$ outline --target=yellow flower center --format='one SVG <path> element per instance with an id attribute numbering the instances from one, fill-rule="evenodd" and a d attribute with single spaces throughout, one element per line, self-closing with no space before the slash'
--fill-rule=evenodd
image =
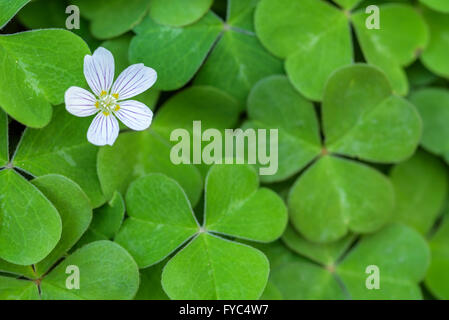
<path id="1" fill-rule="evenodd" d="M 95 106 L 98 109 L 106 116 L 109 116 L 112 112 L 113 111 L 118 111 L 121 107 L 117 104 L 117 100 L 119 96 L 118 94 L 108 94 L 107 92 L 103 91 L 102 91 L 100 95 L 100 98 L 96 101 Z"/>

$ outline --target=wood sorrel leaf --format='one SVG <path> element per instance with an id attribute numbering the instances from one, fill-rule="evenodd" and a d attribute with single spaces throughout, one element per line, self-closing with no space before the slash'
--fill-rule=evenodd
<path id="1" fill-rule="evenodd" d="M 259 188 L 258 176 L 256 172 L 252 167 L 241 165 L 215 165 L 209 171 L 206 181 L 205 212 L 205 228 L 209 231 L 236 237 L 264 242 L 268 242 L 276 240 L 281 235 L 285 228 L 287 223 L 287 210 L 281 198 L 270 189 L 263 188 Z"/>
<path id="2" fill-rule="evenodd" d="M 8 140 L 8 118 L 6 114 L 1 110 L 0 111 L 0 167 L 4 166 L 8 163 L 9 159 Z"/>
<path id="3" fill-rule="evenodd" d="M 4 27 L 14 16 L 17 12 L 27 4 L 31 0 L 0 0 L 0 29 Z"/>
<path id="4" fill-rule="evenodd" d="M 257 35 L 265 47 L 278 57 L 287 58 L 285 67 L 289 78 L 294 86 L 306 97 L 313 100 L 321 100 L 325 84 L 330 74 L 338 68 L 351 63 L 353 59 L 351 37 L 348 18 L 344 13 L 330 4 L 320 0 L 304 0 L 300 1 L 282 0 L 260 0 L 255 15 L 255 24 Z"/>
<path id="5" fill-rule="evenodd" d="M 91 31 L 94 36 L 100 39 L 106 39 L 119 36 L 130 30 L 140 22 L 146 14 L 150 4 L 150 1 L 146 0 L 98 0 L 94 1 L 88 0 L 74 0 L 70 2 L 75 5 L 79 6 L 81 14 L 91 21 Z"/>
<path id="6" fill-rule="evenodd" d="M 190 200 L 194 205 L 198 202 L 202 192 L 203 184 L 201 175 L 199 171 L 195 166 L 186 164 L 175 165 L 170 160 L 170 143 L 155 132 L 151 130 L 140 132 L 127 132 L 120 135 L 116 141 L 113 147 L 108 146 L 102 147 L 98 153 L 98 173 L 102 188 L 107 199 L 110 199 L 115 191 L 125 194 L 128 187 L 131 182 L 138 177 L 151 173 L 157 172 L 162 173 L 178 181 L 184 189 Z"/>
<path id="7" fill-rule="evenodd" d="M 395 92 L 400 95 L 406 95 L 408 91 L 408 83 L 406 75 L 402 68 L 412 63 L 426 46 L 428 41 L 428 36 L 427 27 L 421 15 L 411 6 L 400 4 L 389 4 L 380 7 L 381 26 L 379 29 L 367 28 L 366 24 L 367 16 L 365 12 L 365 8 L 353 14 L 352 19 L 364 56 L 368 63 L 378 66 L 385 72 L 391 82 Z"/>
<path id="8" fill-rule="evenodd" d="M 449 276 L 447 271 L 449 268 L 449 215 L 446 214 L 444 219 L 436 233 L 432 238 L 429 244 L 431 252 L 431 263 L 425 279 L 426 286 L 438 299 L 449 299 Z"/>
<path id="9" fill-rule="evenodd" d="M 262 46 L 255 36 L 229 30 L 227 30 L 221 38 L 208 58 L 200 70 L 195 80 L 195 84 L 209 85 L 217 87 L 227 92 L 240 101 L 243 108 L 249 92 L 255 83 L 261 79 L 270 75 L 283 73 L 282 62 L 268 53 Z"/>
<path id="10" fill-rule="evenodd" d="M 45 175 L 31 181 L 52 203 L 58 211 L 62 222 L 62 228 L 61 239 L 53 250 L 46 258 L 34 266 L 35 272 L 39 277 L 48 271 L 50 267 L 72 248 L 89 226 L 92 218 L 92 211 L 89 199 L 79 186 L 64 176 L 56 175 Z"/>
<path id="11" fill-rule="evenodd" d="M 172 26 L 184 26 L 193 23 L 198 20 L 207 13 L 212 5 L 213 0 L 190 0 L 187 5 L 183 0 L 152 0 L 150 3 L 150 10 L 149 15 L 154 21 L 160 24 Z"/>
<path id="12" fill-rule="evenodd" d="M 278 147 L 278 171 L 273 175 L 264 175 L 260 177 L 263 182 L 269 182 L 280 181 L 290 177 L 298 172 L 320 154 L 321 150 L 321 142 L 318 123 L 313 104 L 309 102 L 296 92 L 285 76 L 273 76 L 264 79 L 257 83 L 253 88 L 248 99 L 248 110 L 249 120 L 243 126 L 244 128 L 265 129 L 277 129 L 279 138 Z M 258 164 L 259 167 L 264 165 Z"/>
<path id="13" fill-rule="evenodd" d="M 416 106 L 423 120 L 423 133 L 421 141 L 421 145 L 427 150 L 435 154 L 444 156 L 448 162 L 449 156 L 449 129 L 447 125 L 449 118 L 449 91 L 441 88 L 426 88 L 414 92 L 410 97 L 410 101 Z"/>
<path id="14" fill-rule="evenodd" d="M 258 299 L 264 290 L 269 274 L 269 263 L 264 254 L 258 250 L 246 245 L 230 241 L 213 235 L 203 233 L 198 236 L 167 263 L 162 274 L 162 284 L 165 291 L 171 299 L 218 299 L 222 300 L 233 299 Z"/>
<path id="15" fill-rule="evenodd" d="M 51 105 L 56 105 L 64 102 L 64 93 L 71 86 L 84 86 L 85 82 L 83 74 L 83 57 L 91 52 L 83 40 L 71 32 L 64 30 L 48 29 L 50 30 L 38 30 L 8 35 L 0 35 L 0 58 L 2 62 L 0 66 L 0 106 L 13 118 L 29 127 L 38 128 L 44 127 L 50 121 L 52 113 Z"/>
<path id="16" fill-rule="evenodd" d="M 340 240 L 326 244 L 321 244 L 308 241 L 301 236 L 293 227 L 289 225 L 283 235 L 282 240 L 287 247 L 293 251 L 325 266 L 331 266 L 335 265 L 337 261 L 355 240 L 355 235 L 349 234 Z"/>
<path id="17" fill-rule="evenodd" d="M 0 276 L 0 300 L 40 300 L 38 289 L 34 282 L 30 281 L 17 279 L 8 277 Z"/>
<path id="18" fill-rule="evenodd" d="M 410 228 L 400 224 L 393 224 L 372 235 L 365 236 L 337 267 L 336 272 L 340 276 L 353 299 L 421 299 L 422 295 L 418 284 L 425 276 L 430 260 L 430 254 L 428 246 L 424 238 L 417 232 Z M 380 279 L 380 290 L 369 290 L 366 285 L 368 275 L 366 271 L 367 267 L 373 265 L 378 267 Z"/>
<path id="19" fill-rule="evenodd" d="M 0 172 L 0 257 L 5 260 L 12 263 L 22 265 L 29 265 L 37 262 L 41 260 L 50 253 L 59 241 L 61 234 L 61 219 L 56 209 L 50 201 L 37 189 L 12 169 L 5 169 Z"/>
<path id="20" fill-rule="evenodd" d="M 449 62 L 447 58 L 447 53 L 449 50 L 449 13 L 441 13 L 431 10 L 423 10 L 423 15 L 428 25 L 430 35 L 429 44 L 422 54 L 421 60 L 426 67 L 434 73 L 445 78 L 449 78 Z"/>
<path id="21" fill-rule="evenodd" d="M 448 185 L 447 184 L 448 177 L 446 169 L 443 163 L 435 157 L 423 151 L 420 151 L 408 160 L 395 166 L 391 172 L 391 178 L 395 191 L 396 206 L 392 217 L 394 221 L 401 222 L 415 229 L 425 235 L 430 230 L 438 216 L 447 198 Z"/>
<path id="22" fill-rule="evenodd" d="M 158 73 L 158 80 L 154 86 L 161 90 L 173 90 L 178 89 L 185 85 L 194 75 L 200 67 L 218 36 L 222 29 L 222 21 L 214 14 L 210 11 L 200 20 L 194 24 L 183 28 L 164 26 L 158 24 L 148 17 L 134 29 L 137 34 L 131 42 L 129 54 L 130 63 L 143 63 L 155 69 Z"/>
<path id="23" fill-rule="evenodd" d="M 291 189 L 288 202 L 291 221 L 294 227 L 304 235 L 306 239 L 314 242 L 327 243 L 335 241 L 343 237 L 350 231 L 358 233 L 367 233 L 377 231 L 389 220 L 394 206 L 394 192 L 392 184 L 386 177 L 376 170 L 366 165 L 349 160 L 325 155 L 309 168 L 297 181 Z"/>
<path id="24" fill-rule="evenodd" d="M 199 228 L 187 197 L 179 185 L 173 180 L 161 174 L 151 174 L 138 179 L 131 184 L 126 195 L 127 213 L 129 217 L 124 223 L 115 240 L 131 253 L 141 268 L 149 266 L 162 260 L 196 233 Z"/>
<path id="25" fill-rule="evenodd" d="M 78 300 L 83 299 L 96 300 L 100 299 L 105 300 L 121 300 L 132 299 L 138 290 L 139 282 L 139 274 L 137 265 L 129 253 L 117 244 L 109 241 L 98 241 L 87 245 L 72 254 L 64 260 L 43 279 L 41 283 L 41 294 L 43 299 L 48 300 Z M 71 290 L 67 288 L 66 283 L 68 275 L 66 272 L 68 266 L 76 266 L 79 271 L 80 288 L 76 290 Z"/>
<path id="26" fill-rule="evenodd" d="M 27 128 L 23 135 L 19 146 L 13 159 L 13 165 L 35 176 L 40 176 L 48 174 L 60 174 L 76 182 L 84 191 L 88 196 L 93 207 L 97 207 L 104 203 L 105 199 L 102 193 L 97 174 L 96 164 L 96 160 L 98 148 L 88 142 L 86 137 L 86 133 L 91 122 L 91 118 L 77 118 L 70 114 L 62 107 L 55 108 L 54 117 L 51 123 L 45 128 L 41 130 Z"/>
<path id="27" fill-rule="evenodd" d="M 414 106 L 407 101 L 393 94 L 389 82 L 383 73 L 376 68 L 360 64 L 342 68 L 333 74 L 326 86 L 322 107 L 324 134 L 326 138 L 326 146 L 329 151 L 340 154 L 359 158 L 364 160 L 384 163 L 401 161 L 411 156 L 414 152 L 420 140 L 422 126 L 420 117 Z"/>
<path id="28" fill-rule="evenodd" d="M 264 256 L 255 249 L 216 237 L 214 233 L 226 234 L 258 241 L 270 241 L 280 236 L 286 224 L 286 209 L 280 198 L 273 192 L 266 189 L 257 189 L 257 175 L 254 169 L 246 165 L 215 165 L 210 169 L 207 180 L 204 226 L 200 227 L 195 218 L 185 193 L 175 181 L 161 174 L 152 174 L 137 179 L 129 188 L 126 198 L 129 218 L 125 222 L 116 238 L 117 242 L 123 245 L 135 258 L 140 266 L 147 266 L 162 260 L 191 238 L 195 236 L 166 266 L 162 277 L 164 289 L 171 299 L 182 297 L 189 299 L 229 298 L 254 299 L 258 298 L 266 284 L 266 278 L 268 274 L 268 265 Z M 224 282 L 232 274 L 234 279 L 248 278 L 248 272 L 252 273 L 249 285 L 238 280 L 229 285 Z M 198 264 L 198 268 L 185 267 L 192 260 Z M 211 274 L 219 281 L 211 284 Z"/>

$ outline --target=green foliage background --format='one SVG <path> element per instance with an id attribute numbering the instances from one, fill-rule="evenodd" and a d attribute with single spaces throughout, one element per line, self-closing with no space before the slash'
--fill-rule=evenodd
<path id="1" fill-rule="evenodd" d="M 449 214 L 448 207 L 449 117 L 449 3 L 445 0 L 75 0 L 0 0 L 0 299 L 449 299 Z M 151 128 L 141 133 L 123 129 L 114 146 L 96 147 L 87 142 L 86 133 L 91 119 L 73 117 L 63 108 L 64 92 L 71 86 L 87 87 L 83 74 L 83 58 L 102 45 L 115 56 L 116 76 L 130 64 L 143 63 L 159 72 L 155 86 L 136 98 L 156 112 Z M 257 176 L 260 165 L 174 165 L 170 160 L 170 133 L 178 127 L 192 131 L 192 121 L 201 119 L 203 128 L 279 129 L 279 169 L 274 176 Z M 81 17 L 80 30 L 65 30 L 67 5 L 78 5 Z M 380 7 L 380 30 L 366 28 L 366 7 L 374 4 Z M 75 265 L 80 269 L 80 289 L 67 289 L 67 267 Z M 369 290 L 366 285 L 368 265 L 380 268 L 380 288 Z"/>

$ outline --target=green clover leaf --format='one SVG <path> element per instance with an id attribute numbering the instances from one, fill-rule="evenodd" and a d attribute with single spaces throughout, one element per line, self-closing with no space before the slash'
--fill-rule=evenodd
<path id="1" fill-rule="evenodd" d="M 340 10 L 325 1 L 307 0 L 302 1 L 282 0 L 261 0 L 256 9 L 255 22 L 257 35 L 266 48 L 275 55 L 285 59 L 285 67 L 289 78 L 295 87 L 306 97 L 312 100 L 322 100 L 325 86 L 328 77 L 337 69 L 353 62 L 352 42 L 349 23 L 353 24 L 364 55 L 368 62 L 380 67 L 388 76 L 396 92 L 401 95 L 406 95 L 408 91 L 408 84 L 402 67 L 412 63 L 416 59 L 419 52 L 426 47 L 428 38 L 426 25 L 420 15 L 415 12 L 412 7 L 402 4 L 391 4 L 380 6 L 380 13 L 382 25 L 380 29 L 368 29 L 365 25 L 366 15 L 364 10 L 353 13 L 346 10 L 353 7 L 358 1 L 342 1 L 338 2 L 346 9 Z M 397 27 L 397 20 L 400 20 L 402 29 Z"/>
<path id="2" fill-rule="evenodd" d="M 423 10 L 423 15 L 428 26 L 430 35 L 429 43 L 427 47 L 424 51 L 420 59 L 427 68 L 437 75 L 447 78 L 449 78 L 449 63 L 447 57 L 447 53 L 449 50 L 449 40 L 447 36 L 449 32 L 449 13 L 442 13 L 431 10 Z"/>
<path id="3" fill-rule="evenodd" d="M 21 280 L 8 277 L 0 276 L 0 297 L 7 299 L 35 300 L 39 299 L 48 300 L 95 300 L 100 299 L 109 300 L 132 299 L 136 293 L 139 285 L 139 275 L 137 265 L 128 252 L 114 242 L 106 241 L 97 241 L 83 247 L 67 257 L 42 278 L 35 280 Z M 75 266 L 79 269 L 80 284 L 79 289 L 68 289 L 66 283 L 69 276 L 66 272 L 69 266 Z"/>
<path id="4" fill-rule="evenodd" d="M 449 299 L 449 292 L 448 288 L 449 278 L 447 271 L 449 267 L 449 216 L 446 214 L 443 221 L 436 232 L 430 240 L 431 260 L 430 266 L 425 279 L 425 285 L 437 298 L 446 300 Z"/>
<path id="5" fill-rule="evenodd" d="M 382 163 L 399 162 L 411 156 L 417 147 L 421 133 L 421 121 L 419 115 L 412 104 L 394 94 L 386 77 L 379 69 L 366 65 L 359 64 L 339 69 L 329 79 L 325 90 L 321 113 L 323 125 L 324 147 L 321 146 L 320 131 L 313 106 L 294 90 L 285 77 L 273 76 L 260 81 L 252 90 L 248 100 L 248 110 L 249 120 L 242 127 L 279 129 L 279 169 L 275 175 L 260 178 L 268 182 L 285 180 L 309 166 L 297 180 L 290 192 L 289 199 L 290 216 L 293 226 L 302 233 L 307 239 L 318 242 L 333 242 L 345 236 L 349 231 L 365 233 L 376 231 L 388 221 L 394 206 L 394 190 L 390 181 L 383 175 L 370 167 L 341 157 L 353 157 L 369 161 Z"/>
<path id="6" fill-rule="evenodd" d="M 178 27 L 191 24 L 197 21 L 207 13 L 212 5 L 213 0 L 190 0 L 188 5 L 182 0 L 152 0 L 150 3 L 150 10 L 149 15 L 154 21 L 160 24 Z"/>
<path id="7" fill-rule="evenodd" d="M 1 224 L 0 231 L 0 258 L 12 263 L 22 265 L 28 265 L 40 261 L 52 251 L 60 239 L 61 233 L 61 219 L 56 208 L 52 204 L 40 191 L 12 169 L 4 169 L 0 171 L 0 220 Z"/>
<path id="8" fill-rule="evenodd" d="M 28 3 L 31 1 L 29 0 L 0 0 L 0 29 L 4 27 L 16 14 L 16 13 Z"/>
<path id="9" fill-rule="evenodd" d="M 33 282 L 19 279 L 0 276 L 0 300 L 39 300 L 39 295 L 38 288 Z"/>
<path id="10" fill-rule="evenodd" d="M 122 245 L 134 256 L 140 267 L 145 267 L 159 262 L 185 243 L 191 241 L 167 263 L 162 276 L 162 285 L 170 298 L 211 299 L 257 299 L 265 286 L 268 274 L 268 264 L 263 254 L 253 248 L 224 239 L 222 235 L 265 242 L 273 241 L 280 236 L 285 227 L 287 218 L 286 209 L 281 199 L 273 192 L 267 189 L 259 189 L 257 173 L 253 168 L 245 165 L 214 165 L 210 170 L 206 179 L 204 226 L 198 224 L 185 194 L 176 182 L 163 175 L 153 174 L 138 179 L 130 187 L 126 196 L 126 200 L 129 216 L 116 238 L 117 242 Z M 187 276 L 185 271 L 188 265 L 190 270 Z M 192 268 L 192 262 L 197 266 Z M 229 278 L 231 272 L 233 277 Z"/>
<path id="11" fill-rule="evenodd" d="M 336 268 L 336 272 L 342 279 L 345 284 L 348 291 L 354 299 L 422 299 L 422 294 L 420 289 L 418 283 L 424 279 L 430 260 L 430 252 L 425 239 L 412 229 L 399 224 L 394 224 L 387 227 L 375 234 L 365 236 L 358 244 L 343 260 Z M 381 285 L 380 290 L 367 290 L 365 283 L 367 276 L 365 272 L 367 266 L 374 265 L 378 266 L 380 273 Z"/>
<path id="12" fill-rule="evenodd" d="M 195 79 L 195 84 L 206 85 L 211 85 L 226 91 L 240 101 L 243 106 L 252 87 L 257 81 L 269 75 L 283 73 L 281 61 L 269 54 L 262 46 L 257 38 L 252 34 L 248 34 L 243 32 L 239 32 L 231 27 L 231 29 L 226 31 L 222 36 L 216 45 Z M 258 61 L 257 65 L 253 61 Z"/>
<path id="13" fill-rule="evenodd" d="M 143 19 L 149 9 L 150 1 L 144 0 L 98 0 L 94 1 L 88 0 L 74 0 L 70 2 L 75 5 L 79 6 L 81 14 L 87 19 L 91 21 L 90 29 L 92 34 L 99 39 L 107 39 L 119 36 L 129 31 Z"/>
<path id="14" fill-rule="evenodd" d="M 309 240 L 322 243 L 335 241 L 343 237 L 350 231 L 358 233 L 369 233 L 379 230 L 389 219 L 394 207 L 394 191 L 391 183 L 383 174 L 368 166 L 353 161 L 331 156 L 326 156 L 321 158 L 308 169 L 296 182 L 291 189 L 288 202 L 291 221 L 294 227 L 298 230 Z"/>
<path id="15" fill-rule="evenodd" d="M 92 211 L 89 199 L 77 184 L 63 176 L 57 175 L 45 175 L 32 180 L 32 184 L 36 186 L 52 203 L 58 211 L 62 222 L 62 231 L 60 240 L 52 252 L 41 261 L 34 266 L 35 274 L 40 277 L 47 272 L 51 266 L 60 259 L 63 255 L 67 253 L 80 238 L 87 229 L 92 219 Z"/>
<path id="16" fill-rule="evenodd" d="M 91 52 L 83 40 L 67 30 L 38 30 L 0 36 L 0 59 L 2 63 L 0 67 L 0 85 L 3 89 L 0 93 L 0 105 L 10 116 L 29 127 L 40 128 L 48 124 L 52 115 L 52 106 L 64 102 L 64 93 L 71 86 L 85 86 L 85 81 L 83 77 L 83 57 Z"/>
<path id="17" fill-rule="evenodd" d="M 414 228 L 421 233 L 425 235 L 431 229 L 440 213 L 447 198 L 448 186 L 448 176 L 446 168 L 439 159 L 423 151 L 418 151 L 413 157 L 406 161 L 395 166 L 391 171 L 390 175 L 395 191 L 396 203 L 393 216 L 393 220 L 401 222 Z"/>
<path id="18" fill-rule="evenodd" d="M 133 30 L 138 34 L 132 39 L 129 51 L 129 59 L 131 63 L 143 63 L 147 65 L 151 65 L 158 73 L 158 80 L 155 85 L 156 88 L 163 90 L 173 90 L 178 89 L 185 85 L 194 75 L 200 67 L 214 43 L 222 28 L 222 21 L 214 14 L 210 11 L 204 17 L 194 24 L 184 27 L 171 27 L 157 24 L 149 16 Z"/>
<path id="19" fill-rule="evenodd" d="M 421 135 L 421 120 L 415 108 L 407 101 L 394 94 L 386 77 L 380 70 L 366 65 L 359 64 L 354 66 L 344 67 L 334 73 L 327 83 L 322 104 L 323 120 L 323 127 L 326 145 L 328 151 L 369 161 L 384 163 L 402 161 L 413 155 Z"/>
<path id="20" fill-rule="evenodd" d="M 54 111 L 53 120 L 48 126 L 41 130 L 27 128 L 22 137 L 20 143 L 12 160 L 14 166 L 35 176 L 40 176 L 48 174 L 60 174 L 76 182 L 87 194 L 93 207 L 97 207 L 104 203 L 105 201 L 97 175 L 96 160 L 98 148 L 88 142 L 85 135 L 90 124 L 89 118 L 80 118 L 74 117 L 61 107 L 57 107 Z"/>
<path id="21" fill-rule="evenodd" d="M 375 234 L 363 236 L 356 245 L 338 258 L 335 264 L 320 266 L 312 263 L 299 256 L 295 255 L 280 244 L 271 244 L 262 249 L 269 257 L 272 268 L 270 279 L 271 284 L 283 299 L 345 299 L 346 297 L 359 300 L 364 299 L 374 300 L 379 299 L 422 299 L 422 294 L 418 284 L 425 276 L 430 260 L 430 251 L 425 239 L 415 230 L 400 224 L 391 224 Z M 379 273 L 379 289 L 369 289 L 367 284 L 370 273 L 366 271 L 368 266 L 377 266 Z M 271 299 L 275 298 L 269 291 L 264 297 Z"/>
<path id="22" fill-rule="evenodd" d="M 8 163 L 9 159 L 8 140 L 8 118 L 6 114 L 1 110 L 0 111 L 0 168 L 4 166 Z"/>
<path id="23" fill-rule="evenodd" d="M 432 153 L 444 157 L 446 161 L 449 161 L 449 129 L 447 125 L 449 118 L 449 91 L 442 88 L 425 88 L 414 92 L 410 97 L 410 100 L 416 107 L 422 118 L 423 124 L 423 132 L 421 142 L 423 148 Z"/>

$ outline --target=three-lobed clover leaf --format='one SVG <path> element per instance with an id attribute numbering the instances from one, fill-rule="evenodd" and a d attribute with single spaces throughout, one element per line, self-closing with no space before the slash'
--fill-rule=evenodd
<path id="1" fill-rule="evenodd" d="M 257 299 L 265 287 L 269 271 L 268 261 L 261 252 L 249 246 L 225 239 L 225 236 L 264 242 L 273 241 L 281 235 L 287 222 L 287 212 L 282 200 L 273 192 L 264 188 L 259 189 L 257 173 L 252 167 L 245 165 L 214 165 L 207 174 L 206 183 L 204 223 L 200 226 L 193 213 L 189 202 L 182 188 L 173 180 L 163 175 L 153 174 L 137 179 L 129 188 L 126 197 L 129 218 L 125 222 L 115 240 L 131 253 L 141 268 L 152 265 L 164 259 L 177 249 L 187 243 L 166 265 L 162 274 L 162 286 L 171 299 Z"/>
<path id="2" fill-rule="evenodd" d="M 430 262 L 430 253 L 428 245 L 424 238 L 416 231 L 401 224 L 391 224 L 375 234 L 363 236 L 356 245 L 338 257 L 332 259 L 335 263 L 319 266 L 294 254 L 278 243 L 269 245 L 261 248 L 269 257 L 272 268 L 270 279 L 270 290 L 264 293 L 263 298 L 270 299 L 345 299 L 349 298 L 358 300 L 371 299 L 422 299 L 423 296 L 418 283 L 423 280 Z M 370 290 L 369 276 L 373 274 L 371 270 L 377 270 L 379 278 L 379 288 Z M 324 262 L 313 259 L 321 264 Z M 300 234 L 295 236 L 300 238 Z M 323 250 L 327 250 L 324 246 Z"/>
<path id="3" fill-rule="evenodd" d="M 411 156 L 415 151 L 421 135 L 421 120 L 413 105 L 392 93 L 391 87 L 385 75 L 377 68 L 361 64 L 344 67 L 335 72 L 327 82 L 321 112 L 324 142 L 321 142 L 318 122 L 313 105 L 302 97 L 283 76 L 272 76 L 260 81 L 253 89 L 248 100 L 248 109 L 249 121 L 244 124 L 243 128 L 274 128 L 279 130 L 279 169 L 275 175 L 260 178 L 264 181 L 270 182 L 284 180 L 308 167 L 292 187 L 289 197 L 289 206 L 292 225 L 308 239 L 317 242 L 333 242 L 343 237 L 350 231 L 358 233 L 367 233 L 376 231 L 388 221 L 394 206 L 394 190 L 390 181 L 382 174 L 369 166 L 347 159 L 349 157 L 380 163 L 399 162 Z"/>
<path id="4" fill-rule="evenodd" d="M 4 276 L 0 276 L 0 296 L 4 299 L 41 300 L 96 300 L 100 299 L 107 300 L 132 299 L 136 293 L 139 285 L 139 275 L 137 265 L 128 252 L 114 242 L 108 241 L 97 241 L 87 245 L 68 256 L 46 275 L 38 279 L 18 279 Z M 67 281 L 68 277 L 67 270 L 71 271 L 72 265 L 79 270 L 80 284 L 79 289 L 72 290 L 67 287 Z"/>
<path id="5" fill-rule="evenodd" d="M 395 91 L 402 96 L 408 93 L 408 82 L 402 67 L 406 66 L 416 59 L 420 51 L 426 47 L 428 38 L 426 25 L 420 15 L 410 6 L 403 4 L 389 4 L 380 6 L 381 29 L 366 28 L 366 18 L 365 9 L 353 12 L 349 11 L 358 1 L 338 1 L 344 7 L 342 11 L 331 4 L 320 0 L 261 0 L 256 8 L 255 23 L 257 35 L 266 48 L 278 57 L 285 59 L 285 68 L 288 76 L 295 87 L 306 97 L 312 100 L 322 100 L 326 81 L 333 72 L 343 66 L 350 64 L 354 61 L 350 25 L 353 24 L 364 55 L 367 61 L 381 68 L 388 76 L 393 85 Z M 398 20 L 402 21 L 398 28 L 397 24 Z"/>
<path id="6" fill-rule="evenodd" d="M 66 30 L 48 29 L 50 30 L 36 30 L 8 35 L 0 35 L 0 59 L 2 63 L 0 67 L 0 106 L 13 118 L 29 127 L 40 128 L 48 124 L 52 116 L 52 105 L 58 105 L 64 101 L 64 93 L 71 86 L 85 86 L 85 81 L 82 75 L 84 55 L 91 53 L 88 47 L 80 37 Z"/>
<path id="7" fill-rule="evenodd" d="M 25 220 L 31 216 L 22 217 L 27 223 L 34 224 L 36 230 L 29 230 L 29 226 L 25 225 L 20 231 L 30 243 L 24 245 L 18 239 L 1 247 L 10 249 L 19 246 L 22 250 L 20 256 L 22 260 L 13 262 L 21 264 L 16 264 L 0 259 L 0 271 L 5 274 L 10 274 L 21 280 L 0 276 L 0 296 L 9 299 L 130 299 L 137 293 L 139 281 L 138 267 L 128 252 L 115 243 L 108 241 L 98 241 L 90 243 L 66 257 L 68 252 L 88 228 L 92 218 L 92 210 L 89 200 L 80 187 L 70 180 L 60 175 L 46 175 L 34 179 L 27 185 L 20 185 L 21 192 L 28 192 L 22 198 L 37 206 L 40 220 Z M 41 231 L 37 228 L 42 227 L 44 218 L 48 219 L 48 215 L 42 206 L 32 202 L 30 187 L 36 188 L 40 195 L 50 203 L 58 218 L 60 230 L 56 246 L 41 259 L 31 261 L 28 257 L 31 251 L 45 250 L 43 235 L 50 236 L 54 233 L 51 227 L 50 221 L 46 221 L 47 230 Z M 67 279 L 75 269 L 79 271 L 78 278 L 80 285 L 79 289 L 71 290 L 67 285 Z M 28 209 L 22 209 L 29 214 L 34 212 Z M 16 203 L 20 203 L 13 194 L 12 197 Z M 10 168 L 0 172 L 8 174 Z M 11 192 L 16 191 L 17 196 L 21 195 L 12 187 Z M 9 228 L 10 233 L 15 229 Z"/>

